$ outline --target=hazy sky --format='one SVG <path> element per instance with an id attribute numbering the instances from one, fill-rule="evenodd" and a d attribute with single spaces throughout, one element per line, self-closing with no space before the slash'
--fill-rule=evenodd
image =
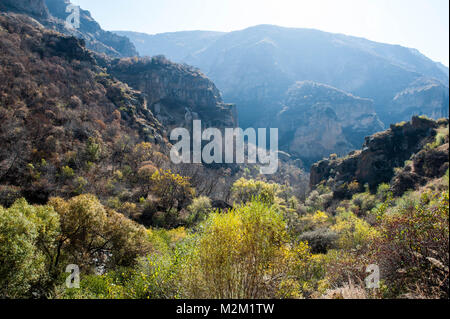
<path id="1" fill-rule="evenodd" d="M 364 37 L 376 41 L 401 45 L 417 49 L 427 56 L 448 66 L 449 62 L 449 0 L 278 0 L 72 0 L 72 2 L 91 12 L 94 18 L 107 30 L 120 30 L 144 32 L 149 34 L 188 30 L 202 30 L 233 31 L 260 24 L 271 24 L 288 27 L 313 28 L 331 32 Z"/>

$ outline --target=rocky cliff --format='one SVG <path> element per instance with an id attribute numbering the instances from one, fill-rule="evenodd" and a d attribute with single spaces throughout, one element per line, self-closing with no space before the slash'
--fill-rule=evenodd
<path id="1" fill-rule="evenodd" d="M 47 28 L 82 39 L 86 42 L 86 45 L 89 49 L 112 56 L 117 57 L 136 56 L 138 54 L 134 46 L 128 38 L 117 35 L 111 32 L 104 31 L 97 22 L 93 19 L 88 11 L 80 9 L 80 25 L 78 29 L 67 27 L 65 22 L 70 13 L 66 12 L 66 8 L 71 4 L 70 0 L 0 0 L 0 10 L 6 12 L 11 12 L 29 15 L 38 21 Z"/>
<path id="2" fill-rule="evenodd" d="M 447 117 L 449 116 L 449 93 L 448 88 L 438 81 L 432 80 L 420 79 L 413 84 L 410 88 L 404 90 L 396 95 L 390 104 L 388 104 L 388 117 L 392 119 L 395 122 L 400 121 L 406 117 L 411 117 L 414 115 L 429 115 L 430 117 L 435 119 Z"/>
<path id="3" fill-rule="evenodd" d="M 180 32 L 146 36 L 123 32 L 119 34 L 129 35 L 139 48 L 141 55 L 163 54 L 177 62 L 184 62 L 199 68 L 216 84 L 223 94 L 225 101 L 231 101 L 237 104 L 242 127 L 274 126 L 273 120 L 282 107 L 286 90 L 296 82 L 308 80 L 326 84 L 357 96 L 373 100 L 375 111 L 386 126 L 399 121 L 407 121 L 414 115 L 426 115 L 433 118 L 440 118 L 435 107 L 445 109 L 449 102 L 434 93 L 434 88 L 426 94 L 429 103 L 422 103 L 423 93 L 413 94 L 404 99 L 399 97 L 404 91 L 424 86 L 416 83 L 420 82 L 432 81 L 440 85 L 439 91 L 446 91 L 448 97 L 449 73 L 447 68 L 427 58 L 417 50 L 400 46 L 379 43 L 360 38 L 308 29 L 285 28 L 271 25 L 260 25 L 242 30 L 225 33 L 197 32 Z"/>
<path id="4" fill-rule="evenodd" d="M 190 127 L 194 119 L 201 119 L 204 127 L 214 127 L 221 128 L 238 126 L 235 105 L 223 103 L 221 94 L 214 84 L 204 75 L 195 68 L 173 63 L 161 56 L 152 58 L 140 58 L 113 60 L 107 63 L 109 72 L 120 80 L 132 87 L 146 94 L 149 108 L 163 125 L 168 130 L 175 127 Z"/>
<path id="5" fill-rule="evenodd" d="M 114 78 L 98 65 L 96 55 L 84 47 L 84 41 L 46 29 L 28 16 L 10 13 L 0 13 L 0 184 L 11 187 L 32 202 L 45 203 L 50 195 L 61 195 L 68 196 L 88 190 L 96 194 L 105 194 L 106 190 L 100 188 L 107 183 L 101 176 L 111 176 L 114 169 L 126 162 L 131 162 L 133 147 L 142 142 L 151 142 L 152 147 L 164 152 L 170 147 L 163 134 L 161 125 L 148 108 L 146 96 Z M 94 178 L 98 183 L 94 185 Z"/>
<path id="6" fill-rule="evenodd" d="M 289 89 L 283 109 L 277 116 L 277 124 L 279 128 L 281 148 L 294 156 L 302 159 L 307 166 L 324 157 L 328 157 L 331 153 L 335 153 L 341 156 L 361 146 L 365 137 L 383 129 L 383 125 L 374 112 L 373 101 L 360 98 L 326 85 L 308 81 L 304 81 L 296 84 Z"/>
<path id="7" fill-rule="evenodd" d="M 0 0 L 0 11 L 10 11 L 14 12 L 27 14 L 33 17 L 40 19 L 48 19 L 50 16 L 49 12 L 45 4 L 45 0 Z"/>
<path id="8" fill-rule="evenodd" d="M 390 182 L 396 174 L 396 168 L 403 168 L 406 161 L 411 160 L 416 174 L 415 181 L 419 183 L 421 179 L 442 177 L 448 167 L 448 119 L 436 121 L 421 117 L 413 117 L 411 121 L 393 125 L 386 131 L 367 137 L 362 150 L 356 151 L 343 158 L 332 158 L 315 163 L 311 168 L 310 183 L 313 188 L 321 183 L 325 183 L 332 187 L 338 197 L 346 194 L 350 183 L 357 182 L 360 187 L 366 184 L 373 190 L 381 183 Z M 443 139 L 434 146 L 426 148 L 426 145 L 433 145 L 436 141 L 437 129 L 444 130 Z M 403 186 L 408 187 L 412 183 L 403 183 Z M 433 166 L 424 169 L 424 164 Z M 405 191 L 399 188 L 398 193 Z"/>

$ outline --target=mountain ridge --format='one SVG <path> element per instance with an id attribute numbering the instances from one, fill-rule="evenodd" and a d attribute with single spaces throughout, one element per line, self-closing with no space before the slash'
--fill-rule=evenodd
<path id="1" fill-rule="evenodd" d="M 245 32 L 245 31 L 266 29 L 281 30 L 308 31 L 331 35 L 333 36 L 362 41 L 368 44 L 379 45 L 398 48 L 402 50 L 407 50 L 421 58 L 424 58 L 434 63 L 443 73 L 447 73 L 447 84 L 448 86 L 449 68 L 440 62 L 431 60 L 415 48 L 404 46 L 402 45 L 385 43 L 368 39 L 363 37 L 350 35 L 342 33 L 335 33 L 313 28 L 301 28 L 289 27 L 267 24 L 258 24 L 260 25 L 251 26 L 240 30 L 228 31 L 230 32 L 222 31 L 196 30 L 181 31 L 167 32 L 151 34 L 143 32 L 113 30 L 112 32 L 120 35 L 127 36 L 133 40 L 133 35 L 138 35 L 144 37 L 164 37 L 172 35 L 195 34 L 210 34 L 216 37 L 216 39 L 227 34 L 238 32 Z M 164 54 L 161 52 L 154 54 L 149 54 L 152 55 Z"/>
<path id="2" fill-rule="evenodd" d="M 83 39 L 89 49 L 112 56 L 119 57 L 136 56 L 138 54 L 134 46 L 128 38 L 120 36 L 108 31 L 103 30 L 99 24 L 93 19 L 89 11 L 80 8 L 80 27 L 76 29 L 66 26 L 66 19 L 70 14 L 70 12 L 66 12 L 66 8 L 71 4 L 70 0 L 0 0 L 0 11 L 5 12 L 11 12 L 19 14 L 27 14 L 47 28 L 57 31 L 61 33 Z"/>
<path id="3" fill-rule="evenodd" d="M 417 111 L 416 105 L 402 105 L 401 112 L 397 111 L 398 104 L 394 100 L 398 93 L 408 89 L 420 79 L 424 81 L 434 81 L 448 97 L 448 68 L 431 60 L 415 49 L 372 41 L 363 38 L 331 33 L 313 29 L 287 28 L 270 25 L 259 25 L 242 30 L 224 33 L 214 33 L 205 41 L 190 41 L 193 36 L 203 32 L 167 33 L 146 36 L 141 33 L 138 40 L 135 33 L 119 32 L 119 34 L 126 35 L 135 43 L 139 42 L 140 55 L 154 55 L 161 54 L 174 61 L 186 63 L 199 68 L 212 79 L 223 93 L 224 99 L 237 104 L 241 122 L 244 127 L 259 125 L 261 121 L 260 115 L 271 109 L 280 109 L 286 92 L 295 82 L 308 80 L 329 85 L 357 96 L 374 100 L 376 112 L 387 127 L 392 123 L 408 120 L 414 115 L 425 115 L 433 117 L 443 117 L 448 116 L 445 105 L 429 109 L 425 107 Z M 183 38 L 186 33 L 189 37 Z"/>

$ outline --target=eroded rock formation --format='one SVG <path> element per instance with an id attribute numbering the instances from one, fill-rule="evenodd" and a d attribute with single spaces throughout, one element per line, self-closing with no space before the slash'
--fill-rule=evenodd
<path id="1" fill-rule="evenodd" d="M 406 161 L 411 160 L 416 174 L 424 178 L 429 177 L 437 178 L 442 176 L 448 167 L 448 143 L 435 149 L 424 150 L 424 146 L 435 141 L 436 135 L 436 129 L 441 126 L 448 125 L 448 120 L 435 121 L 421 117 L 413 117 L 411 121 L 391 126 L 388 130 L 378 133 L 367 138 L 362 150 L 356 151 L 343 158 L 326 159 L 314 164 L 311 169 L 310 182 L 312 188 L 321 183 L 331 183 L 335 190 L 344 185 L 356 181 L 361 185 L 368 184 L 373 191 L 381 183 L 390 182 L 395 175 L 395 168 L 403 168 Z M 430 164 L 434 167 L 423 167 Z M 418 176 L 415 181 L 421 182 Z"/>
<path id="2" fill-rule="evenodd" d="M 365 137 L 383 129 L 383 125 L 374 112 L 372 100 L 363 99 L 326 85 L 308 81 L 296 83 L 288 92 L 284 108 L 278 115 L 277 122 L 280 132 L 280 147 L 293 155 L 302 159 L 307 165 L 335 153 L 339 155 L 343 155 L 361 146 Z"/>

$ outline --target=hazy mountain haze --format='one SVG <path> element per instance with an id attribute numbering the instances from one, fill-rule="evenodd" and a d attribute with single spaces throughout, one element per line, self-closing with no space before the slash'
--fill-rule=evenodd
<path id="1" fill-rule="evenodd" d="M 163 1 L 147 0 L 131 0 L 127 1 L 117 0 L 75 0 L 73 2 L 90 11 L 95 19 L 107 30 L 119 30 L 143 32 L 150 34 L 192 30 L 233 31 L 244 29 L 255 25 L 268 24 L 299 28 L 312 28 L 330 32 L 357 36 L 380 42 L 400 45 L 417 49 L 433 60 L 449 65 L 449 2 L 445 0 L 398 0 L 394 1 L 384 0 L 339 0 L 298 1 L 286 0 L 273 1 L 267 0 L 247 0 L 243 1 L 233 0 L 222 1 L 216 0 L 193 0 L 187 1 L 167 0 Z"/>

